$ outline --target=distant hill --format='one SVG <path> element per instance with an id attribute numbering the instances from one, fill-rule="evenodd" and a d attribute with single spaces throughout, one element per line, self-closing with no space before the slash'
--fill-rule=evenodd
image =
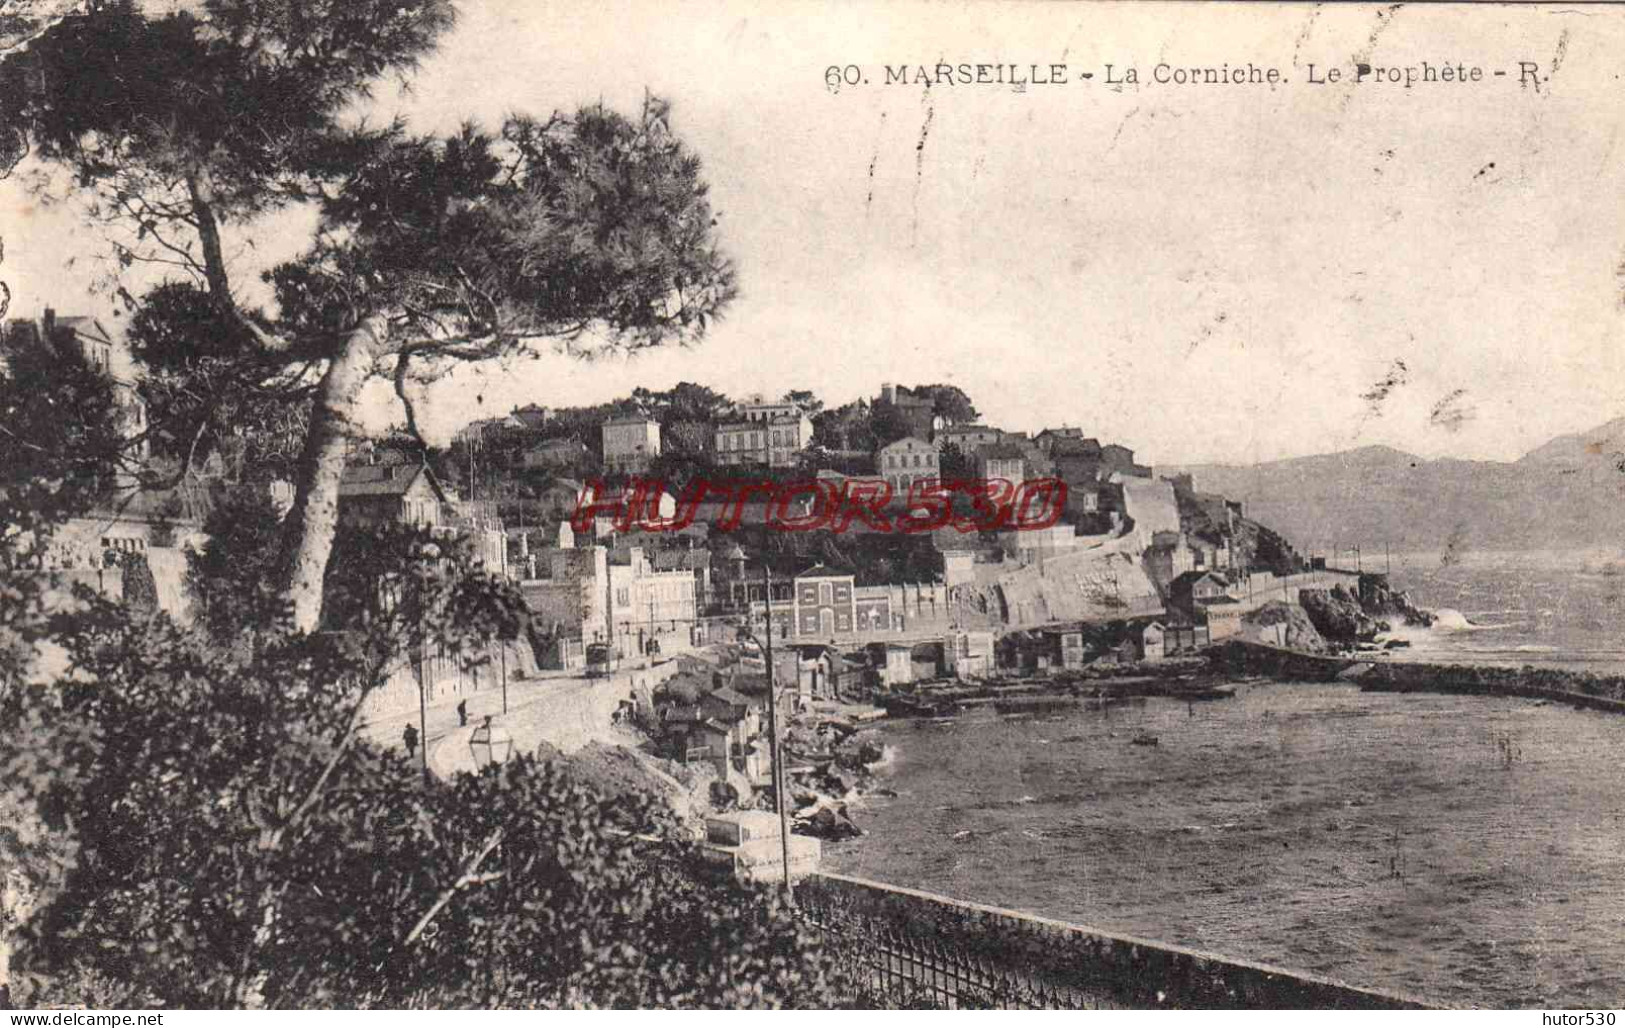
<path id="1" fill-rule="evenodd" d="M 1245 503 L 1247 515 L 1280 532 L 1301 549 L 1360 544 L 1373 554 L 1386 542 L 1395 551 L 1440 551 L 1453 536 L 1469 550 L 1625 548 L 1625 417 L 1583 433 L 1555 438 L 1514 462 L 1429 460 L 1383 446 L 1243 466 L 1208 464 L 1157 467 L 1157 474 L 1190 473 L 1199 491 L 1216 492 Z"/>
<path id="2" fill-rule="evenodd" d="M 1600 458 L 1608 459 L 1625 452 L 1625 417 L 1615 419 L 1587 432 L 1557 437 L 1520 458 L 1517 464 L 1558 464 L 1579 468 Z"/>

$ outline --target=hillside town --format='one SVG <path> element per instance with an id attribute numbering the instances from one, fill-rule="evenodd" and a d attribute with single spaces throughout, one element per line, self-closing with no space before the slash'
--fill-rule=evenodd
<path id="1" fill-rule="evenodd" d="M 591 407 L 516 406 L 509 415 L 470 422 L 442 449 L 397 432 L 352 444 L 338 492 L 340 524 L 357 529 L 409 527 L 469 540 L 480 562 L 518 589 L 529 615 L 520 645 L 500 648 L 500 671 L 481 671 L 431 648 L 366 699 L 366 716 L 383 726 L 526 678 L 633 676 L 634 688 L 602 716 L 636 720 L 663 758 L 710 766 L 730 797 L 746 805 L 769 780 L 762 711 L 771 677 L 809 728 L 821 724 L 815 711 L 931 710 L 919 697 L 933 686 L 1178 667 L 1244 630 L 1244 619 L 1269 605 L 1297 604 L 1304 593 L 1358 590 L 1361 577 L 1299 556 L 1288 543 L 1223 496 L 1201 492 L 1187 474 L 1161 477 L 1128 446 L 1068 424 L 1029 432 L 983 423 L 970 396 L 955 386 L 881 384 L 873 395 L 830 409 L 808 390 L 734 400 L 699 384 L 685 383 Z M 903 513 L 916 482 L 952 479 L 1064 482 L 1064 508 L 1047 528 L 970 531 L 951 525 L 912 535 L 879 534 L 860 521 L 845 531 L 778 531 L 763 498 L 745 498 L 729 518 L 717 503 L 700 502 L 691 521 L 675 531 L 649 531 L 604 511 L 581 516 L 591 489 L 642 489 L 659 514 L 670 516 L 685 488 L 696 482 L 886 482 L 892 511 Z M 279 478 L 252 480 L 219 456 L 177 486 L 155 491 L 128 481 L 112 489 L 104 509 L 74 520 L 52 541 L 54 569 L 117 599 L 138 597 L 183 619 L 192 603 L 184 583 L 187 553 L 204 544 L 203 518 L 221 496 L 248 494 L 277 517 L 292 503 L 292 485 Z M 39 319 L 14 319 L 5 327 L 7 349 L 62 341 L 113 380 L 132 435 L 146 422 L 133 383 L 142 371 L 98 320 L 46 310 Z M 1288 618 L 1274 631 L 1287 644 Z"/>

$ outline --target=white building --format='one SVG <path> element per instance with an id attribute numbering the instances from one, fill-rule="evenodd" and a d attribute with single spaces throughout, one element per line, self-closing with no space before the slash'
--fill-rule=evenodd
<path id="1" fill-rule="evenodd" d="M 615 418 L 605 422 L 602 428 L 603 459 L 606 470 L 612 473 L 638 474 L 648 470 L 653 460 L 661 451 L 660 426 L 657 422 L 640 414 Z"/>
<path id="2" fill-rule="evenodd" d="M 939 479 L 938 452 L 931 444 L 913 436 L 907 436 L 883 447 L 876 454 L 877 471 L 891 486 L 894 497 L 905 497 L 915 480 Z"/>

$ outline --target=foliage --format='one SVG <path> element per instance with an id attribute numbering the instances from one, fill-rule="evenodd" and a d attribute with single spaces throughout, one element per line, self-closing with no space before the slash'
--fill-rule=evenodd
<path id="1" fill-rule="evenodd" d="M 425 528 L 393 524 L 374 528 L 341 527 L 325 584 L 324 624 L 327 629 L 346 634 L 361 657 L 371 682 L 380 682 L 394 671 L 415 661 L 432 645 L 446 654 L 473 662 L 482 661 L 485 644 L 494 639 L 509 641 L 519 638 L 529 611 L 514 585 L 480 566 L 470 540 Z"/>
<path id="2" fill-rule="evenodd" d="M 597 105 L 541 122 L 515 115 L 493 136 L 470 125 L 447 139 L 409 135 L 400 124 L 354 138 L 338 185 L 322 205 L 323 231 L 307 254 L 272 273 L 286 329 L 304 335 L 349 331 L 371 314 L 406 318 L 417 345 L 429 358 L 480 359 L 523 348 L 526 339 L 577 335 L 594 327 L 612 330 L 627 346 L 654 345 L 684 331 L 700 332 L 734 293 L 733 272 L 711 242 L 712 217 L 698 160 L 669 129 L 669 105 L 651 96 L 636 120 Z"/>
<path id="3" fill-rule="evenodd" d="M 949 442 L 941 448 L 939 456 L 939 470 L 943 480 L 968 479 L 975 475 L 975 461 L 956 443 Z"/>
<path id="4" fill-rule="evenodd" d="M 61 521 L 90 509 L 108 488 L 114 473 L 123 467 L 128 453 L 119 430 L 120 412 L 112 386 L 64 338 L 40 340 L 14 328 L 0 356 L 0 439 L 7 455 L 0 473 L 0 694 L 26 679 L 37 659 L 39 644 L 46 635 L 45 602 L 49 582 L 38 570 L 48 563 L 52 535 Z"/>
<path id="5" fill-rule="evenodd" d="M 787 391 L 783 397 L 783 401 L 797 404 L 810 418 L 815 416 L 823 410 L 824 404 L 812 390 L 798 390 Z"/>
<path id="6" fill-rule="evenodd" d="M 913 428 L 902 412 L 898 405 L 882 398 L 875 401 L 869 408 L 869 431 L 872 435 L 875 450 L 912 434 Z"/>
<path id="7" fill-rule="evenodd" d="M 8 545 L 0 548 L 0 560 L 25 563 L 36 559 L 52 526 L 94 504 L 124 461 L 125 443 L 119 432 L 120 411 L 112 385 L 64 338 L 36 340 L 14 329 L 0 361 L 0 440 L 4 441 L 7 455 L 0 485 L 0 535 Z"/>
<path id="8" fill-rule="evenodd" d="M 271 573 L 280 521 L 263 491 L 241 488 L 226 492 L 206 517 L 201 530 L 207 539 L 201 548 L 188 553 L 186 585 L 192 597 L 197 623 L 217 647 L 255 647 L 260 636 L 287 622 L 286 604 L 275 586 Z"/>
<path id="9" fill-rule="evenodd" d="M 72 841 L 55 886 L 28 926 L 18 961 L 33 995 L 71 1002 L 59 976 L 108 988 L 97 1000 L 107 1006 L 698 1006 L 829 1005 L 829 957 L 765 892 L 707 878 L 665 813 L 636 797 L 602 800 L 553 767 L 522 756 L 481 774 L 427 782 L 399 757 L 357 738 L 342 712 L 354 710 L 365 681 L 351 672 L 363 662 L 349 634 L 280 637 L 253 655 L 217 649 L 159 617 L 139 619 L 95 600 L 69 633 L 78 672 L 74 680 L 9 698 L 5 713 L 20 730 L 0 745 L 0 803 L 29 813 L 34 840 Z"/>
<path id="10" fill-rule="evenodd" d="M 980 416 L 969 397 L 963 390 L 956 386 L 945 384 L 932 384 L 913 387 L 909 392 L 916 396 L 929 397 L 933 404 L 933 413 L 949 424 L 966 424 L 976 422 Z"/>
<path id="11" fill-rule="evenodd" d="M 343 135 L 339 117 L 382 74 L 409 70 L 454 20 L 449 0 L 309 0 L 295 8 L 252 0 L 208 0 L 196 9 L 149 17 L 132 0 L 109 0 L 53 26 L 0 66 L 0 130 L 28 141 L 37 157 L 71 172 L 92 215 L 119 232 L 108 239 L 120 267 L 142 260 L 180 269 L 208 282 L 211 298 L 226 310 L 232 302 L 217 231 L 221 223 L 249 218 L 306 197 Z"/>

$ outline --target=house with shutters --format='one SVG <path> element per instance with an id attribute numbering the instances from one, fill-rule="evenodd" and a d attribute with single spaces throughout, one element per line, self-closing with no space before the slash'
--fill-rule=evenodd
<path id="1" fill-rule="evenodd" d="M 916 436 L 907 436 L 880 448 L 876 454 L 877 473 L 890 485 L 894 499 L 906 497 L 915 481 L 940 479 L 939 454 L 935 447 Z"/>

